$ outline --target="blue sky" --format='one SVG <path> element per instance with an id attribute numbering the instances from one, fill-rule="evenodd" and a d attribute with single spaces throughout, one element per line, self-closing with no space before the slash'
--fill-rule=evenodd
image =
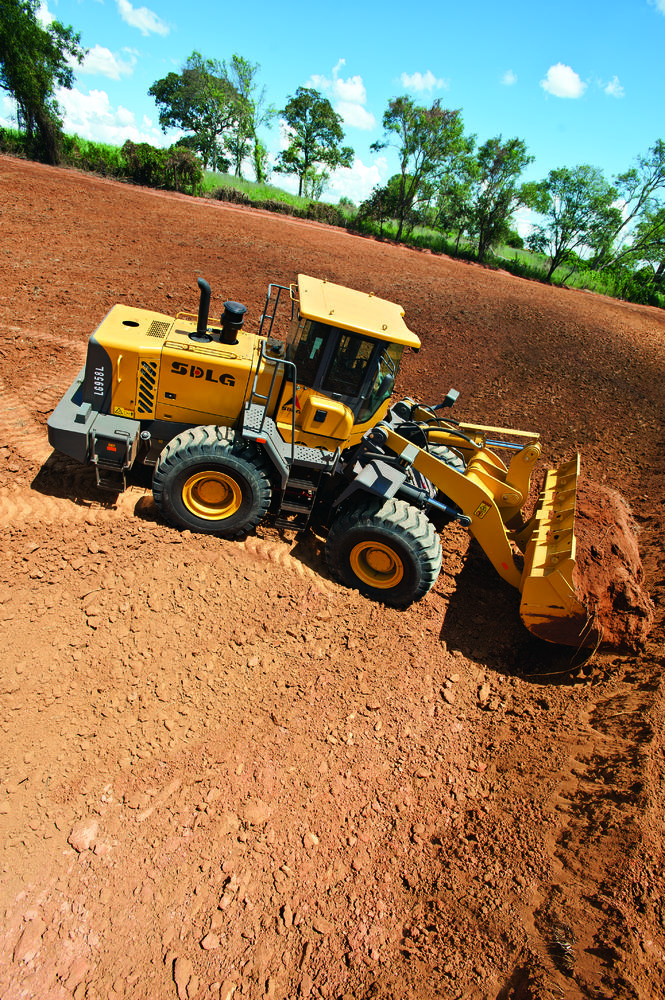
<path id="1" fill-rule="evenodd" d="M 324 197 L 335 202 L 343 193 L 358 202 L 396 171 L 396 162 L 389 150 L 375 155 L 369 145 L 382 135 L 381 120 L 389 98 L 406 93 L 423 105 L 439 97 L 444 107 L 461 109 L 466 132 L 475 134 L 479 143 L 497 134 L 524 139 L 535 160 L 524 179 L 543 179 L 551 168 L 588 163 L 603 169 L 608 177 L 627 168 L 665 134 L 661 97 L 665 91 L 665 0 L 560 0 L 556 5 L 532 0 L 426 1 L 414 6 L 394 0 L 362 3 L 340 0 L 330 4 L 255 2 L 229 5 L 203 0 L 192 4 L 163 0 L 75 0 L 42 0 L 42 19 L 55 18 L 79 31 L 89 55 L 77 71 L 74 90 L 59 93 L 67 132 L 120 145 L 128 138 L 168 146 L 176 134 L 164 135 L 159 127 L 157 109 L 147 90 L 154 81 L 180 69 L 194 49 L 206 57 L 229 61 L 234 52 L 261 66 L 259 78 L 270 102 L 280 109 L 300 85 L 321 89 L 344 119 L 346 141 L 356 152 L 355 166 L 334 175 Z M 280 129 L 276 126 L 263 136 L 274 155 L 280 148 Z M 12 104 L 0 93 L 0 118 L 11 124 Z M 278 174 L 274 182 L 291 189 L 295 186 Z"/>

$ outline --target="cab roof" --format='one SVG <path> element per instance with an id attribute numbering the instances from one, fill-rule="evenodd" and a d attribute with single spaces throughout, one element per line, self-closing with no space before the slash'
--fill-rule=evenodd
<path id="1" fill-rule="evenodd" d="M 325 280 L 298 274 L 299 311 L 303 317 L 386 341 L 410 347 L 418 350 L 421 345 L 419 338 L 409 330 L 403 320 L 404 310 L 399 305 L 380 298 L 371 293 L 366 293 L 344 287 Z"/>

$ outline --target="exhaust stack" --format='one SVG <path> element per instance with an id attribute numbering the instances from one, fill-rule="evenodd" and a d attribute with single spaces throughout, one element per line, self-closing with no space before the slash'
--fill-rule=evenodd
<path id="1" fill-rule="evenodd" d="M 198 277 L 198 285 L 201 293 L 199 307 L 196 334 L 197 339 L 211 339 L 207 335 L 207 330 L 211 293 L 211 289 L 209 284 L 205 279 Z"/>

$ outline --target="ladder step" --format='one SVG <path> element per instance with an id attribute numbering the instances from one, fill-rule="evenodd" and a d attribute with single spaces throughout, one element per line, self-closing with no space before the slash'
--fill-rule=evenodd
<path id="1" fill-rule="evenodd" d="M 295 513 L 310 513 L 312 509 L 312 503 L 303 504 L 302 502 L 301 504 L 288 501 L 281 503 L 280 510 Z"/>
<path id="2" fill-rule="evenodd" d="M 317 486 L 312 481 L 290 477 L 285 488 L 288 490 L 294 488 L 312 491 L 316 492 Z"/>
<path id="3" fill-rule="evenodd" d="M 281 517 L 277 517 L 273 523 L 276 528 L 283 528 L 293 530 L 301 530 L 307 527 L 309 519 L 308 515 L 303 514 L 299 514 L 290 519 Z"/>
<path id="4" fill-rule="evenodd" d="M 125 470 L 121 468 L 105 466 L 95 462 L 96 478 L 97 486 L 102 489 L 117 493 L 126 491 L 126 481 Z"/>

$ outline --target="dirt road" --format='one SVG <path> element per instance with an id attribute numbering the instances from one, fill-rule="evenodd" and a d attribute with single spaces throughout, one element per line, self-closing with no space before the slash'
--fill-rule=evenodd
<path id="1" fill-rule="evenodd" d="M 141 189 L 0 156 L 0 619 L 2 623 L 0 791 L 1 894 L 0 995 L 5 999 L 317 998 L 387 999 L 665 998 L 664 786 L 662 665 L 665 559 L 662 509 L 665 312 L 547 287 L 482 268 L 265 213 Z M 373 604 L 329 580 L 320 542 L 264 527 L 241 543 L 179 533 L 158 520 L 148 484 L 136 481 L 119 497 L 97 491 L 92 472 L 50 452 L 45 420 L 83 363 L 87 338 L 115 301 L 168 311 L 197 308 L 199 274 L 212 283 L 214 311 L 229 297 L 248 305 L 247 329 L 256 330 L 268 282 L 289 283 L 300 270 L 400 302 L 424 349 L 406 361 L 396 391 L 435 403 L 453 386 L 460 391 L 458 417 L 541 431 L 546 458 L 555 464 L 581 449 L 585 474 L 618 489 L 634 511 L 649 592 L 657 603 L 657 626 L 640 655 L 582 655 L 532 639 L 519 622 L 516 593 L 498 579 L 461 529 L 445 533 L 442 577 L 424 601 L 402 612 Z"/>

